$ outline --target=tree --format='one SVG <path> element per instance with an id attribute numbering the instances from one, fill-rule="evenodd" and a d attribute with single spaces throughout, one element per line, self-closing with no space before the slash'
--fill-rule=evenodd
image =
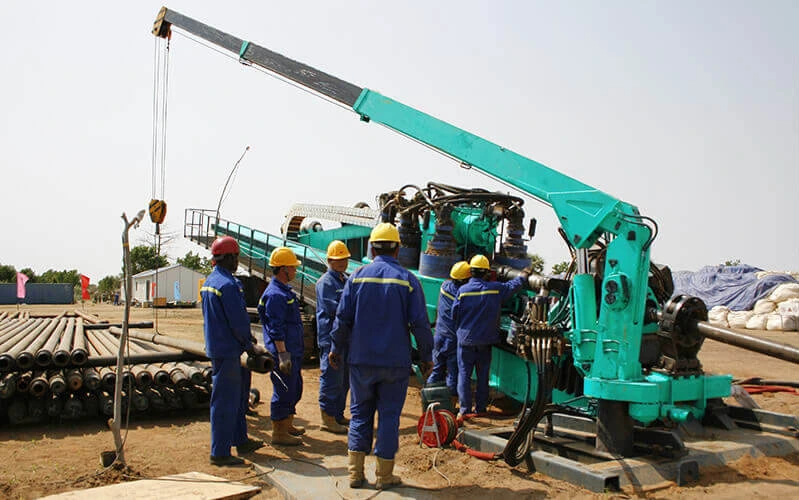
<path id="1" fill-rule="evenodd" d="M 141 245 L 132 248 L 130 252 L 131 270 L 132 276 L 147 270 L 156 269 L 168 265 L 168 261 L 166 257 L 158 254 L 155 246 L 142 246 Z"/>
<path id="2" fill-rule="evenodd" d="M 540 255 L 536 254 L 528 254 L 528 257 L 531 263 L 530 269 L 531 267 L 532 272 L 540 274 L 544 268 L 544 259 Z"/>
<path id="3" fill-rule="evenodd" d="M 102 294 L 108 294 L 112 293 L 121 288 L 121 276 L 113 276 L 109 275 L 101 279 L 98 283 L 97 290 Z"/>
<path id="4" fill-rule="evenodd" d="M 556 274 L 554 275 L 565 273 L 567 272 L 570 265 L 570 262 L 564 261 L 554 265 L 552 268 L 552 274 Z"/>
<path id="5" fill-rule="evenodd" d="M 0 265 L 0 283 L 16 283 L 16 270 L 14 266 L 8 265 Z"/>
<path id="6" fill-rule="evenodd" d="M 206 275 L 210 274 L 213 266 L 210 260 L 206 257 L 202 257 L 198 254 L 195 254 L 189 250 L 184 257 L 177 259 L 177 263 Z"/>
<path id="7" fill-rule="evenodd" d="M 80 287 L 80 274 L 76 269 L 57 271 L 52 269 L 48 269 L 38 278 L 38 282 L 43 283 L 69 283 L 76 287 Z"/>
<path id="8" fill-rule="evenodd" d="M 35 273 L 31 268 L 23 268 L 23 269 L 19 271 L 19 272 L 28 276 L 29 280 L 30 283 L 34 283 L 38 282 L 38 277 Z"/>
<path id="9" fill-rule="evenodd" d="M 737 266 L 741 264 L 741 260 L 740 259 L 736 259 L 734 260 L 729 260 L 725 261 L 723 265 L 726 266 Z"/>

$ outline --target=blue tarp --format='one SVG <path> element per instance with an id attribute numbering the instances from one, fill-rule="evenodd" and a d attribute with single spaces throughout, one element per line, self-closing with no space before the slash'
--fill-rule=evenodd
<path id="1" fill-rule="evenodd" d="M 674 288 L 674 295 L 682 294 L 695 296 L 703 300 L 709 309 L 716 306 L 725 306 L 732 310 L 752 310 L 756 301 L 769 295 L 771 291 L 779 285 L 785 283 L 797 283 L 797 280 L 788 274 L 768 275 L 758 280 L 756 273 L 763 270 L 746 264 L 736 266 L 706 266 L 696 272 L 686 271 L 680 271 L 673 273 Z"/>

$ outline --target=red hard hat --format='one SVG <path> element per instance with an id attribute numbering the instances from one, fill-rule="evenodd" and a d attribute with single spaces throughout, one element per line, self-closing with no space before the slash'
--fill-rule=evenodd
<path id="1" fill-rule="evenodd" d="M 237 241 L 233 238 L 229 236 L 225 236 L 214 241 L 211 247 L 211 252 L 213 256 L 219 256 L 229 254 L 238 254 L 240 250 Z"/>

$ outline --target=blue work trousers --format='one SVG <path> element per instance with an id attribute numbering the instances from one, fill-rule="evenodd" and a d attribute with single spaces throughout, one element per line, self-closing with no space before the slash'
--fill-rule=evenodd
<path id="1" fill-rule="evenodd" d="M 278 369 L 276 365 L 270 376 L 273 386 L 273 393 L 271 401 L 271 420 L 276 421 L 282 420 L 296 413 L 295 408 L 297 403 L 301 398 L 303 390 L 303 383 L 301 372 L 302 356 L 296 356 L 292 355 L 292 368 L 290 374 L 285 374 Z"/>
<path id="2" fill-rule="evenodd" d="M 378 412 L 377 433 L 374 454 L 381 458 L 391 460 L 395 457 L 399 444 L 399 422 L 409 383 L 409 368 L 381 367 L 355 365 L 350 366 L 351 414 L 348 436 L 348 450 L 370 453 L 373 441 L 375 413 Z"/>
<path id="3" fill-rule="evenodd" d="M 248 369 L 241 367 L 239 358 L 212 358 L 212 386 L 210 406 L 211 441 L 211 456 L 219 457 L 231 455 L 231 446 L 237 446 L 247 442 L 246 411 L 248 407 L 251 373 Z"/>
<path id="4" fill-rule="evenodd" d="M 434 342 L 433 359 L 434 365 L 431 373 L 427 380 L 428 384 L 446 381 L 446 384 L 453 396 L 457 396 L 458 372 L 457 338 L 439 334 L 437 334 Z"/>
<path id="5" fill-rule="evenodd" d="M 343 355 L 341 365 L 337 370 L 330 366 L 328 356 L 330 350 L 329 346 L 320 347 L 320 370 L 321 370 L 319 382 L 319 402 L 321 410 L 328 415 L 340 420 L 344 417 L 344 410 L 346 406 L 346 400 L 349 389 L 349 369 Z"/>
<path id="6" fill-rule="evenodd" d="M 458 345 L 458 365 L 459 375 L 458 380 L 459 414 L 471 413 L 472 405 L 471 377 L 473 369 L 476 373 L 475 413 L 483 413 L 487 410 L 489 391 L 489 373 L 492 351 L 491 345 L 470 346 Z"/>

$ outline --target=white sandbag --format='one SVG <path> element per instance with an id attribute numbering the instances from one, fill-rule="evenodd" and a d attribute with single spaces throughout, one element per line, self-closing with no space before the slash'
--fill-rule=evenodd
<path id="1" fill-rule="evenodd" d="M 768 314 L 774 312 L 776 308 L 776 303 L 768 299 L 759 299 L 755 304 L 753 310 L 755 314 Z"/>
<path id="2" fill-rule="evenodd" d="M 762 330 L 766 329 L 766 325 L 768 317 L 768 315 L 764 314 L 753 314 L 746 323 L 746 329 L 755 330 Z"/>
<path id="3" fill-rule="evenodd" d="M 708 322 L 712 325 L 725 328 L 729 327 L 727 316 L 731 310 L 725 306 L 714 306 L 708 313 Z"/>
<path id="4" fill-rule="evenodd" d="M 799 315 L 799 298 L 794 298 L 783 301 L 777 304 L 777 313 L 785 315 Z"/>
<path id="5" fill-rule="evenodd" d="M 727 316 L 727 321 L 730 328 L 735 328 L 742 329 L 746 328 L 747 322 L 753 315 L 753 311 L 730 311 Z"/>
<path id="6" fill-rule="evenodd" d="M 789 299 L 795 298 L 799 298 L 799 283 L 784 283 L 777 286 L 771 293 L 768 298 L 772 301 L 776 303 L 782 302 Z"/>
<path id="7" fill-rule="evenodd" d="M 766 329 L 774 331 L 795 331 L 797 327 L 797 316 L 791 315 L 769 314 L 767 316 Z"/>

